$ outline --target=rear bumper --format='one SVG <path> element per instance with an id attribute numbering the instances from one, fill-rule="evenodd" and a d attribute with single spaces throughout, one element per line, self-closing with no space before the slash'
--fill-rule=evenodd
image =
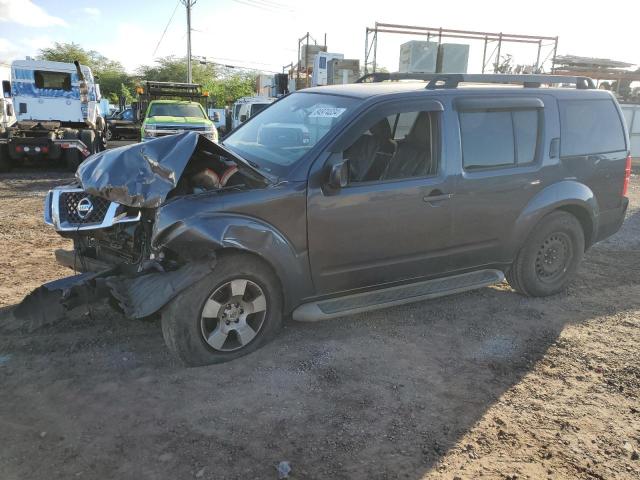
<path id="1" fill-rule="evenodd" d="M 619 208 L 602 211 L 598 217 L 598 229 L 594 243 L 603 240 L 616 233 L 622 225 L 624 221 L 629 202 L 628 198 L 624 197 Z"/>
<path id="2" fill-rule="evenodd" d="M 26 138 L 20 137 L 12 137 L 10 138 L 0 138 L 0 144 L 7 145 L 9 156 L 14 161 L 31 159 L 36 160 L 44 159 L 55 160 L 60 159 L 64 150 L 71 149 L 78 149 L 84 157 L 88 156 L 90 153 L 87 147 L 81 140 L 75 139 L 52 139 L 45 137 Z"/>

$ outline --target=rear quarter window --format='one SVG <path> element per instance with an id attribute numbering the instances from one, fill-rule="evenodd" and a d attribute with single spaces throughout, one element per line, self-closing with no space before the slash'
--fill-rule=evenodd
<path id="1" fill-rule="evenodd" d="M 567 156 L 588 155 L 626 150 L 624 131 L 622 122 L 617 109 L 613 101 L 608 99 L 600 100 L 567 100 L 559 101 L 561 128 L 561 156 Z"/>

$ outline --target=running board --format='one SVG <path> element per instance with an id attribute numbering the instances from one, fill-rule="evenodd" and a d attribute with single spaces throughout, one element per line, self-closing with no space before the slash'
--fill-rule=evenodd
<path id="1" fill-rule="evenodd" d="M 504 273 L 498 270 L 487 269 L 478 271 L 404 285 L 391 287 L 377 290 L 334 298 L 304 304 L 295 309 L 292 315 L 293 319 L 299 321 L 315 321 L 364 312 L 409 303 L 430 299 L 480 288 L 504 281 Z"/>

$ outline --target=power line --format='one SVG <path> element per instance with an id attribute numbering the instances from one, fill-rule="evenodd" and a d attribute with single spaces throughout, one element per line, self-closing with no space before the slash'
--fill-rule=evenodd
<path id="1" fill-rule="evenodd" d="M 164 37 L 171 22 L 174 17 L 178 7 L 180 3 L 180 0 L 178 0 L 175 7 L 173 12 L 169 20 L 166 25 L 162 34 L 159 41 L 158 42 L 152 55 L 152 59 L 155 55 L 160 45 L 160 44 Z"/>

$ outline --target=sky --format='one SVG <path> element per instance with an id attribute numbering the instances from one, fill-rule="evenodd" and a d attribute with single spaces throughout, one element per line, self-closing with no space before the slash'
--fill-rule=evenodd
<path id="1" fill-rule="evenodd" d="M 432 27 L 559 37 L 558 53 L 610 58 L 640 65 L 640 42 L 637 30 L 640 26 L 640 1 L 619 0 L 612 9 L 603 7 L 603 2 L 559 0 L 537 0 L 533 2 L 490 0 L 432 2 L 408 0 L 371 0 L 361 1 L 339 0 L 307 1 L 301 0 L 197 0 L 193 8 L 192 23 L 192 53 L 212 61 L 269 71 L 282 71 L 283 66 L 295 60 L 297 55 L 297 40 L 308 32 L 321 44 L 326 33 L 329 51 L 342 53 L 348 58 L 364 60 L 365 28 L 379 22 Z M 186 18 L 184 6 L 177 0 L 112 0 L 108 2 L 88 0 L 0 0 L 0 69 L 13 59 L 37 55 L 39 49 L 57 42 L 74 42 L 121 62 L 130 73 L 142 64 L 151 64 L 155 58 L 171 55 L 185 56 L 186 52 Z M 424 38 L 380 33 L 378 44 L 378 65 L 397 72 L 400 43 Z M 512 53 L 515 63 L 530 64 L 535 62 L 536 46 L 503 45 L 503 53 Z M 471 41 L 469 73 L 480 71 L 483 42 Z M 543 50 L 543 58 L 552 50 Z M 467 43 L 463 39 L 450 42 Z"/>

